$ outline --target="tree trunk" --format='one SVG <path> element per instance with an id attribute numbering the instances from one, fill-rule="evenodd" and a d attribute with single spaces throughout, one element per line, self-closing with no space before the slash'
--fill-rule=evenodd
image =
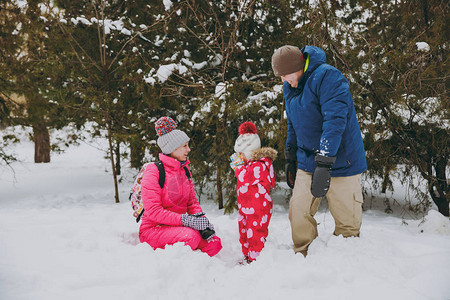
<path id="1" fill-rule="evenodd" d="M 381 193 L 386 193 L 387 187 L 389 183 L 390 179 L 389 178 L 389 170 L 386 168 L 384 168 L 383 180 L 382 184 L 382 188 Z"/>
<path id="2" fill-rule="evenodd" d="M 444 158 L 439 158 L 435 166 L 436 173 L 436 177 L 437 181 L 435 181 L 431 184 L 429 192 L 440 213 L 448 217 L 449 215 L 449 186 L 447 182 L 446 173 L 447 160 Z"/>
<path id="3" fill-rule="evenodd" d="M 7 106 L 6 105 L 6 100 L 4 100 L 0 95 L 0 130 L 6 128 L 6 122 L 9 116 L 9 110 Z"/>
<path id="4" fill-rule="evenodd" d="M 218 201 L 219 209 L 223 209 L 224 208 L 223 199 L 223 195 L 221 177 L 221 172 L 220 167 L 221 166 L 217 165 L 217 181 L 216 183 L 217 187 Z"/>
<path id="5" fill-rule="evenodd" d="M 35 152 L 34 159 L 35 163 L 46 163 L 50 162 L 50 143 L 49 132 L 47 128 L 44 120 L 43 119 L 37 124 L 33 124 L 33 131 L 35 148 Z"/>
<path id="6" fill-rule="evenodd" d="M 116 171 L 116 175 L 121 175 L 121 168 L 120 151 L 120 142 L 117 142 L 116 145 L 115 150 L 114 148 L 116 159 L 115 165 Z"/>
<path id="7" fill-rule="evenodd" d="M 437 207 L 439 212 L 445 216 L 449 217 L 449 203 L 445 194 L 441 193 L 437 190 L 434 189 L 434 185 L 430 187 L 429 191 L 433 200 Z"/>
<path id="8" fill-rule="evenodd" d="M 114 150 L 112 138 L 111 125 L 110 123 L 107 124 L 108 128 L 108 142 L 109 146 L 110 158 L 113 175 L 115 191 L 115 203 L 119 203 L 120 202 L 119 200 L 118 183 L 115 165 L 114 160 Z"/>

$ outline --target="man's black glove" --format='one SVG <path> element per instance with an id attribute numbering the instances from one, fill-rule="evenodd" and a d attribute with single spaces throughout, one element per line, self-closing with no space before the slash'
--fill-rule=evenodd
<path id="1" fill-rule="evenodd" d="M 296 176 L 297 170 L 297 164 L 296 149 L 290 148 L 286 148 L 285 151 L 286 165 L 285 163 L 286 181 L 287 183 L 290 188 L 293 188 L 295 183 Z"/>
<path id="2" fill-rule="evenodd" d="M 316 167 L 312 175 L 311 190 L 312 195 L 317 198 L 324 197 L 328 191 L 330 184 L 330 175 L 332 166 L 337 158 L 335 157 L 329 157 L 318 154 L 315 157 Z"/>

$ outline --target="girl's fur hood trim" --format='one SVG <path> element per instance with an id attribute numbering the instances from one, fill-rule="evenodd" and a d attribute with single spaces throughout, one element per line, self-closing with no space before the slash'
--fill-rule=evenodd
<path id="1" fill-rule="evenodd" d="M 270 147 L 264 147 L 262 148 L 261 148 L 252 152 L 250 156 L 249 160 L 254 161 L 256 161 L 266 157 L 270 158 L 273 162 L 277 157 L 277 153 L 279 153 L 274 149 Z"/>

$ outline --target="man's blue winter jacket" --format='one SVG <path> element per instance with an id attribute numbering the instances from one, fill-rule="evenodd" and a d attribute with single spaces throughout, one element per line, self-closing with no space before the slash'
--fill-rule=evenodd
<path id="1" fill-rule="evenodd" d="M 301 50 L 304 57 L 308 57 L 309 63 L 305 72 L 299 80 L 298 88 L 293 88 L 288 82 L 284 82 L 283 86 L 288 124 L 286 149 L 296 149 L 298 168 L 310 173 L 314 171 L 316 165 L 314 159 L 316 151 L 326 156 L 336 156 L 336 160 L 332 168 L 331 176 L 335 177 L 356 175 L 365 171 L 367 166 L 362 138 L 347 80 L 339 70 L 327 64 L 325 52 L 321 49 L 313 46 L 306 46 Z"/>

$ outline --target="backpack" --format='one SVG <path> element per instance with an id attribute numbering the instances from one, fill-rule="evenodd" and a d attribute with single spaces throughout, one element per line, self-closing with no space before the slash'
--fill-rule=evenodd
<path id="1" fill-rule="evenodd" d="M 138 223 L 143 215 L 144 211 L 141 194 L 142 186 L 141 188 L 141 183 L 144 176 L 144 173 L 147 167 L 151 163 L 147 163 L 142 167 L 137 176 L 131 189 L 129 200 L 131 201 L 131 205 L 133 210 L 133 215 L 136 219 L 136 223 Z M 159 160 L 154 164 L 157 166 L 159 174 L 159 185 L 162 190 L 165 183 L 165 171 L 163 163 Z M 189 180 L 191 180 L 191 174 L 185 165 L 183 168 Z"/>

